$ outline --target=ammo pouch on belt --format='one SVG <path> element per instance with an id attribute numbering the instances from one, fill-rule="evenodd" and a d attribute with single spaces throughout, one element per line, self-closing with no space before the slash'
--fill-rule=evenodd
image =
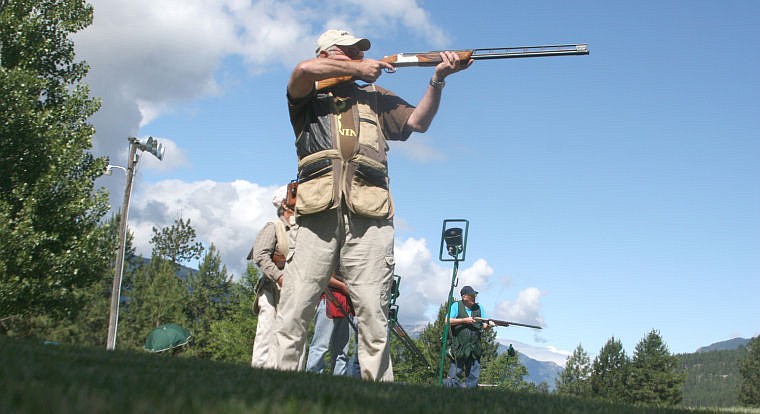
<path id="1" fill-rule="evenodd" d="M 339 158 L 340 154 L 337 150 L 331 149 L 318 152 L 305 157 L 299 162 L 298 188 L 296 197 L 297 201 L 296 206 L 299 214 L 311 214 L 325 210 L 332 206 L 335 192 L 334 185 L 334 181 L 333 160 Z"/>
<path id="2" fill-rule="evenodd" d="M 357 214 L 368 217 L 375 218 L 388 218 L 392 212 L 391 196 L 389 192 L 387 181 L 387 167 L 381 163 L 368 157 L 358 154 L 352 160 L 349 168 L 354 170 L 351 180 L 348 195 L 347 203 L 352 210 Z"/>
<path id="3" fill-rule="evenodd" d="M 479 335 L 471 333 L 468 335 L 469 332 L 463 331 L 452 341 L 451 350 L 451 355 L 458 361 L 469 359 L 480 360 L 482 353 L 482 349 L 479 337 Z M 475 340 L 469 335 L 475 335 L 477 339 Z"/>
<path id="4" fill-rule="evenodd" d="M 387 167 L 379 162 L 361 154 L 357 154 L 347 163 L 346 176 L 351 178 L 348 184 L 346 202 L 351 211 L 359 215 L 372 218 L 389 218 L 393 212 L 392 203 L 387 181 Z M 297 209 L 299 214 L 310 214 L 322 211 L 332 207 L 341 190 L 335 188 L 336 182 L 334 163 L 339 162 L 340 155 L 337 150 L 329 149 L 305 157 L 299 163 L 299 173 L 297 197 Z"/>

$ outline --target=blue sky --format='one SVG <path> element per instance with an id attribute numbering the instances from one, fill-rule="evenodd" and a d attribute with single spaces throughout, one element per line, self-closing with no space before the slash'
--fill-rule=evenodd
<path id="1" fill-rule="evenodd" d="M 396 273 L 401 275 L 400 320 L 407 329 L 430 320 L 447 293 L 453 266 L 437 260 L 442 220 L 464 218 L 470 222 L 466 261 L 460 265 L 459 286 L 470 284 L 481 292 L 479 300 L 492 317 L 544 325 L 544 331 L 500 327 L 498 338 L 539 359 L 560 361 L 580 343 L 593 358 L 611 336 L 621 339 L 628 354 L 651 329 L 658 329 L 673 353 L 693 352 L 697 347 L 738 336 L 758 335 L 756 292 L 760 291 L 760 109 L 759 49 L 751 43 L 760 37 L 760 3 L 753 1 L 604 2 L 500 1 L 462 2 L 399 0 L 371 1 L 337 0 L 319 8 L 306 1 L 186 0 L 137 0 L 129 2 L 95 1 L 95 24 L 76 37 L 80 57 L 92 65 L 88 83 L 104 105 L 93 121 L 97 129 L 95 152 L 110 156 L 113 164 L 126 165 L 127 136 L 158 137 L 168 148 L 163 162 L 146 155 L 141 158 L 130 210 L 130 224 L 142 253 L 149 254 L 150 227 L 168 225 L 177 217 L 190 218 L 204 244 L 216 244 L 230 272 L 239 275 L 256 232 L 275 214 L 269 201 L 273 190 L 296 175 L 296 160 L 285 100 L 285 85 L 294 64 L 313 55 L 315 38 L 326 28 L 346 28 L 373 41 L 368 57 L 378 58 L 398 52 L 576 43 L 588 43 L 591 55 L 484 61 L 448 78 L 440 110 L 430 130 L 390 147 L 391 186 L 396 204 Z M 433 71 L 429 68 L 404 68 L 377 81 L 414 104 L 419 100 Z M 98 182 L 110 190 L 114 207 L 120 205 L 125 179 L 118 172 Z"/>

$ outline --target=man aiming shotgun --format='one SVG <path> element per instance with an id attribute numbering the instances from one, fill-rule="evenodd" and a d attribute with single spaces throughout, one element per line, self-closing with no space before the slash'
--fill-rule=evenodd
<path id="1" fill-rule="evenodd" d="M 459 57 L 461 64 L 477 60 L 555 56 L 580 55 L 589 55 L 587 44 L 569 44 L 567 45 L 556 45 L 500 48 L 486 48 L 452 51 Z M 442 61 L 441 52 L 399 53 L 379 59 L 379 61 L 391 64 L 393 68 L 383 68 L 389 73 L 395 72 L 396 68 L 416 66 L 434 66 Z M 317 81 L 317 90 L 324 89 L 340 83 L 358 79 L 351 76 L 344 76 Z"/>
<path id="2" fill-rule="evenodd" d="M 293 244 L 289 253 L 277 322 L 277 369 L 296 371 L 307 333 L 307 323 L 314 317 L 314 309 L 334 270 L 342 274 L 357 316 L 359 335 L 358 353 L 362 379 L 377 381 L 393 381 L 388 325 L 389 296 L 394 268 L 393 202 L 390 195 L 387 156 L 387 140 L 406 140 L 414 132 L 426 132 L 439 108 L 445 78 L 470 66 L 471 59 L 463 63 L 455 52 L 442 52 L 421 99 L 415 107 L 387 90 L 373 84 L 381 75 L 383 69 L 392 70 L 393 64 L 363 57 L 371 42 L 341 30 L 327 30 L 317 41 L 316 57 L 300 62 L 293 71 L 287 86 L 287 98 L 298 160 L 298 187 L 296 205 L 297 230 L 293 232 Z M 328 79 L 346 77 L 369 83 L 362 85 L 346 81 L 327 88 L 317 89 L 318 82 Z"/>
<path id="3" fill-rule="evenodd" d="M 418 105 L 413 105 L 374 83 L 386 71 L 392 71 L 410 57 L 396 58 L 395 64 L 385 60 L 365 59 L 364 54 L 371 46 L 370 41 L 342 30 L 328 30 L 317 39 L 316 57 L 302 61 L 294 68 L 287 86 L 287 99 L 298 161 L 298 188 L 296 204 L 297 227 L 288 256 L 277 319 L 277 348 L 276 369 L 296 370 L 306 337 L 307 323 L 314 317 L 314 309 L 334 270 L 342 274 L 355 310 L 359 334 L 358 353 L 362 379 L 377 381 L 393 381 L 388 335 L 389 294 L 394 268 L 394 208 L 389 186 L 387 152 L 389 140 L 406 141 L 413 132 L 427 132 L 438 110 L 446 78 L 471 66 L 479 54 L 462 55 L 454 51 L 435 52 L 431 56 L 422 56 L 424 65 L 434 67 Z"/>

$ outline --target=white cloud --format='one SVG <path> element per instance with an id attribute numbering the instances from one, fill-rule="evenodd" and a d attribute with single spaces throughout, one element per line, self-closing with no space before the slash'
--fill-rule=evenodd
<path id="1" fill-rule="evenodd" d="M 241 180 L 228 183 L 220 183 L 211 181 L 187 182 L 176 180 L 166 180 L 153 184 L 140 184 L 141 191 L 134 195 L 129 214 L 129 227 L 134 233 L 134 242 L 138 253 L 150 257 L 151 250 L 150 241 L 153 227 L 159 228 L 171 225 L 177 218 L 190 219 L 191 225 L 196 231 L 198 240 L 206 244 L 214 243 L 218 249 L 227 268 L 238 277 L 242 274 L 246 266 L 245 258 L 258 232 L 266 222 L 276 217 L 276 212 L 271 203 L 271 197 L 275 187 L 262 187 L 256 184 Z"/>
<path id="2" fill-rule="evenodd" d="M 186 167 L 189 163 L 184 149 L 180 147 L 171 139 L 154 136 L 164 147 L 165 151 L 164 158 L 160 160 L 149 153 L 143 151 L 138 165 L 140 169 L 145 169 L 163 171 L 170 171 L 182 167 Z"/>
<path id="3" fill-rule="evenodd" d="M 434 319 L 441 304 L 445 302 L 450 289 L 453 269 L 439 265 L 426 243 L 425 239 L 409 238 L 395 245 L 396 274 L 401 276 L 400 290 L 401 294 L 398 300 L 400 318 L 403 325 L 415 326 L 423 322 L 428 322 Z M 471 285 L 477 289 L 484 287 L 488 284 L 493 271 L 484 259 L 477 259 L 471 267 L 460 269 L 458 276 L 459 281 L 458 286 Z M 459 294 L 455 289 L 454 296 Z"/>
<path id="4" fill-rule="evenodd" d="M 496 319 L 500 319 L 523 323 L 532 324 L 543 326 L 545 321 L 541 315 L 540 297 L 544 294 L 537 288 L 531 287 L 520 291 L 515 301 L 503 301 L 498 303 L 491 314 Z"/>

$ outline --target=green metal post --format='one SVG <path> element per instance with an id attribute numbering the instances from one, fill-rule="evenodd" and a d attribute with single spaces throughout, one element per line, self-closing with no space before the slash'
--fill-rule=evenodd
<path id="1" fill-rule="evenodd" d="M 442 338 L 442 342 L 439 366 L 439 385 L 443 385 L 443 378 L 445 366 L 445 362 L 447 347 L 447 343 L 450 319 L 450 309 L 453 302 L 453 292 L 457 277 L 459 260 L 455 259 L 450 288 L 447 304 L 445 311 L 444 324 Z"/>

